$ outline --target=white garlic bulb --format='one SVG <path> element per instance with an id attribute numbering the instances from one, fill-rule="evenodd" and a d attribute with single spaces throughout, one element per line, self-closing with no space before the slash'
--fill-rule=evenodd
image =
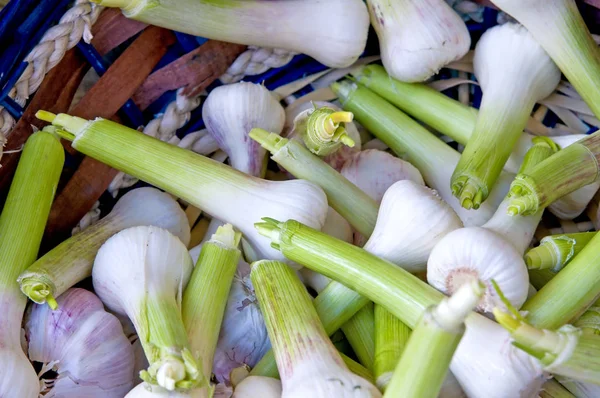
<path id="1" fill-rule="evenodd" d="M 260 376 L 248 376 L 239 383 L 235 388 L 232 398 L 254 398 L 258 397 L 265 398 L 280 398 L 282 395 L 282 390 L 281 381 L 273 378 Z"/>

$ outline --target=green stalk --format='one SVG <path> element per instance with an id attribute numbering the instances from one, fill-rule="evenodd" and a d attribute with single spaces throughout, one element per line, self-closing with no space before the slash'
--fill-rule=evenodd
<path id="1" fill-rule="evenodd" d="M 300 128 L 300 134 L 307 148 L 313 153 L 319 156 L 326 156 L 335 152 L 344 144 L 350 147 L 354 147 L 355 143 L 347 133 L 342 123 L 352 122 L 354 116 L 349 112 L 337 111 L 327 107 L 321 107 L 312 111 L 305 121 L 303 126 L 294 126 Z"/>
<path id="2" fill-rule="evenodd" d="M 373 304 L 369 303 L 355 314 L 352 318 L 341 327 L 343 332 L 354 351 L 361 364 L 371 371 L 373 366 L 375 351 L 374 340 L 374 313 Z"/>
<path id="3" fill-rule="evenodd" d="M 328 335 L 332 335 L 353 317 L 358 312 L 369 303 L 369 300 L 361 296 L 353 290 L 348 288 L 340 283 L 333 281 L 314 299 L 313 304 Z M 251 375 L 261 376 L 276 377 L 277 371 L 272 350 L 270 350 L 265 355 L 256 365 L 251 371 Z"/>
<path id="4" fill-rule="evenodd" d="M 210 380 L 214 356 L 230 289 L 241 253 L 238 247 L 241 236 L 240 232 L 235 232 L 229 223 L 218 228 L 216 232 L 211 239 L 203 244 L 198 261 L 193 271 L 183 296 L 182 307 L 182 318 L 189 339 L 190 351 L 201 363 L 205 379 Z M 205 389 L 203 395 L 208 396 Z"/>
<path id="5" fill-rule="evenodd" d="M 60 127 L 61 137 L 73 141 L 72 146 L 80 152 L 119 170 L 134 176 L 175 196 L 184 200 L 225 223 L 230 223 L 241 232 L 260 258 L 283 258 L 260 238 L 252 226 L 262 216 L 282 213 L 291 218 L 301 218 L 318 228 L 323 224 L 327 209 L 325 196 L 320 188 L 302 181 L 269 181 L 253 177 L 206 157 L 161 141 L 111 121 L 100 118 L 91 121 L 63 114 L 55 115 L 41 110 L 36 116 Z"/>
<path id="6" fill-rule="evenodd" d="M 547 269 L 541 270 L 529 269 L 529 278 L 530 282 L 537 290 L 541 290 L 556 274 L 551 271 Z"/>
<path id="7" fill-rule="evenodd" d="M 544 384 L 540 393 L 540 398 L 574 398 L 575 396 L 562 386 L 559 382 L 554 379 L 550 379 Z"/>
<path id="8" fill-rule="evenodd" d="M 458 291 L 449 298 L 444 298 L 439 305 L 427 309 L 418 323 L 410 337 L 386 391 L 385 397 L 437 397 L 448 372 L 449 366 L 455 351 L 465 331 L 464 320 L 477 305 L 485 290 L 485 285 L 479 282 L 462 285 Z"/>
<path id="9" fill-rule="evenodd" d="M 349 181 L 338 172 L 295 140 L 289 140 L 259 128 L 255 128 L 250 131 L 249 136 L 272 154 L 271 158 L 296 177 L 308 180 L 320 186 L 326 193 L 330 206 L 346 219 L 350 224 L 364 236 L 370 236 L 376 224 L 378 206 L 376 202 L 360 189 Z"/>
<path id="10" fill-rule="evenodd" d="M 565 324 L 574 322 L 597 298 L 600 294 L 600 242 L 600 235 L 595 235 L 577 256 L 564 268 L 549 281 L 530 299 L 520 309 L 528 312 L 527 319 L 534 327 L 544 329 L 555 329 Z"/>
<path id="11" fill-rule="evenodd" d="M 546 370 L 555 374 L 590 383 L 600 384 L 600 336 L 593 334 L 584 334 L 578 329 L 568 324 L 555 331 L 538 329 L 531 326 L 520 316 L 516 318 L 496 309 L 494 313 L 498 322 L 510 332 L 514 340 L 514 345 L 536 358 Z"/>
<path id="12" fill-rule="evenodd" d="M 372 64 L 352 70 L 351 74 L 357 81 L 400 109 L 416 119 L 424 122 L 435 130 L 447 136 L 464 145 L 468 142 L 475 128 L 478 110 L 453 99 L 424 84 L 418 83 L 407 83 L 391 78 L 381 65 Z"/>
<path id="13" fill-rule="evenodd" d="M 437 190 L 440 195 L 455 211 L 466 226 L 480 226 L 490 219 L 505 195 L 503 184 L 497 184 L 497 188 L 492 191 L 491 198 L 477 211 L 464 209 L 451 192 L 450 185 L 452 170 L 458 163 L 460 157 L 459 153 L 440 140 L 418 123 L 370 90 L 359 84 L 343 81 L 332 84 L 331 88 L 337 94 L 345 109 L 352 112 L 361 124 L 385 143 L 400 157 L 409 161 L 421 172 L 427 185 Z"/>
<path id="14" fill-rule="evenodd" d="M 600 117 L 600 52 L 583 19 L 574 0 L 491 0 L 494 4 L 524 25 L 534 38 L 548 54 L 575 88 L 597 117 Z"/>
<path id="15" fill-rule="evenodd" d="M 528 251 L 525 255 L 526 263 L 529 269 L 537 269 L 541 270 L 548 269 L 555 273 L 559 272 L 565 266 L 588 244 L 591 239 L 595 236 L 596 232 L 580 232 L 582 233 L 564 234 L 547 236 L 542 239 L 539 246 Z"/>
<path id="16" fill-rule="evenodd" d="M 323 396 L 327 392 L 351 390 L 357 388 L 364 389 L 365 396 L 377 396 L 368 394 L 369 390 L 375 390 L 374 385 L 369 389 L 369 383 L 365 380 L 355 376 L 348 370 L 321 323 L 308 293 L 298 277 L 285 263 L 263 260 L 252 264 L 251 278 L 264 318 L 283 385 L 284 395 L 309 391 L 313 388 L 316 396 Z"/>
<path id="17" fill-rule="evenodd" d="M 364 49 L 368 32 L 369 20 L 367 8 L 361 1 L 355 0 L 332 1 L 324 2 L 317 0 L 285 1 L 233 0 L 92 0 L 102 6 L 120 8 L 126 17 L 172 30 L 226 42 L 272 48 L 284 49 L 292 52 L 308 54 L 327 66 L 336 68 L 347 67 L 354 63 Z M 344 13 L 335 11 L 344 6 Z"/>
<path id="18" fill-rule="evenodd" d="M 553 202 L 574 191 L 597 180 L 599 174 L 600 148 L 600 132 L 597 132 L 563 149 L 539 164 L 528 172 L 518 174 L 511 185 L 510 194 L 512 200 L 510 206 L 518 210 L 519 214 L 526 215 L 534 213 L 540 209 L 548 206 Z"/>
<path id="19" fill-rule="evenodd" d="M 379 305 L 375 305 L 375 346 L 374 373 L 376 384 L 381 391 L 385 392 L 403 352 L 411 332 L 410 328 L 383 307 Z"/>
<path id="20" fill-rule="evenodd" d="M 0 350 L 3 356 L 4 366 L 14 366 L 18 370 L 13 373 L 21 379 L 6 380 L 11 371 L 3 371 L 0 377 L 0 395 L 8 397 L 16 396 L 29 398 L 37 395 L 38 390 L 36 373 L 21 349 L 21 325 L 27 299 L 20 291 L 16 281 L 19 274 L 36 259 L 50 210 L 64 162 L 64 150 L 57 137 L 51 132 L 53 128 L 46 128 L 45 131 L 36 132 L 28 138 L 24 146 L 0 219 L 0 302 L 2 302 L 2 326 L 0 330 Z"/>

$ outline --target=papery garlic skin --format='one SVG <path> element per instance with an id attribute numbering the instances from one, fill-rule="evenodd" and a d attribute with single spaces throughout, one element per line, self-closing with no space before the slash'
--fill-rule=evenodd
<path id="1" fill-rule="evenodd" d="M 92 293 L 84 289 L 74 288 L 67 291 L 56 299 L 60 307 L 54 311 L 45 305 L 32 305 L 26 313 L 26 336 L 29 343 L 28 354 L 30 360 L 46 364 L 56 362 L 53 368 L 58 374 L 52 388 L 43 395 L 47 397 L 108 397 L 121 398 L 132 388 L 134 376 L 134 355 L 132 346 L 125 335 L 118 319 L 105 311 L 102 302 Z"/>
<path id="2" fill-rule="evenodd" d="M 244 261 L 240 260 L 229 295 L 215 354 L 213 366 L 213 372 L 218 382 L 228 382 L 230 373 L 232 369 L 245 365 L 252 367 L 258 362 L 271 347 L 265 324 L 257 300 L 250 277 L 250 266 Z"/>
<path id="3" fill-rule="evenodd" d="M 444 0 L 398 0 L 394 1 L 384 0 L 368 0 L 371 22 L 379 38 L 383 65 L 390 76 L 398 80 L 408 82 L 419 82 L 424 81 L 435 74 L 443 67 L 449 63 L 462 57 L 468 52 L 471 42 L 470 34 L 463 20 Z"/>
<path id="4" fill-rule="evenodd" d="M 343 176 L 356 185 L 376 201 L 380 203 L 384 195 L 390 186 L 396 182 L 402 180 L 409 180 L 421 185 L 425 184 L 420 172 L 411 164 L 384 151 L 373 149 L 369 149 L 356 154 L 345 163 L 340 172 Z"/>
<path id="5" fill-rule="evenodd" d="M 189 344 L 181 316 L 181 306 L 182 294 L 194 266 L 186 248 L 180 240 L 166 230 L 155 227 L 142 226 L 125 229 L 112 237 L 101 247 L 95 259 L 92 276 L 95 291 L 106 306 L 113 311 L 127 315 L 134 324 L 150 365 L 149 375 L 156 383 L 172 391 L 179 380 L 188 380 L 193 384 L 198 381 L 199 374 L 193 372 L 196 363 L 190 363 Z"/>
<path id="6" fill-rule="evenodd" d="M 283 108 L 272 93 L 262 85 L 244 82 L 217 87 L 211 91 L 203 105 L 202 114 L 203 119 L 210 134 L 217 142 L 220 148 L 228 154 L 231 166 L 245 173 L 255 176 L 261 176 L 266 155 L 266 151 L 255 141 L 249 138 L 248 133 L 253 128 L 261 128 L 273 133 L 280 134 L 285 122 L 285 113 Z"/>
<path id="7" fill-rule="evenodd" d="M 260 376 L 248 376 L 235 387 L 232 398 L 254 398 L 258 397 L 263 398 L 280 398 L 282 395 L 282 389 L 281 382 L 277 379 Z"/>
<path id="8" fill-rule="evenodd" d="M 367 251 L 398 265 L 411 272 L 425 271 L 427 260 L 434 246 L 449 233 L 463 226 L 462 222 L 450 206 L 439 197 L 436 192 L 429 188 L 409 180 L 403 180 L 395 183 L 387 190 L 381 203 L 376 226 L 370 238 L 363 248 Z"/>
<path id="9" fill-rule="evenodd" d="M 529 288 L 527 268 L 522 256 L 512 244 L 496 233 L 480 227 L 472 227 L 454 230 L 441 239 L 433 249 L 427 263 L 427 280 L 429 284 L 445 294 L 450 295 L 460 286 L 473 280 L 481 280 L 486 286 L 486 291 L 477 309 L 489 313 L 496 307 L 504 308 L 502 303 L 491 283 L 492 279 L 497 283 L 506 297 L 515 308 L 520 308 L 526 300 Z"/>
<path id="10" fill-rule="evenodd" d="M 515 397 L 531 398 L 537 397 L 543 383 L 548 377 L 534 358 L 510 344 L 512 340 L 508 332 L 498 324 L 483 316 L 474 313 L 465 320 L 466 331 L 456 351 L 451 363 L 451 371 L 460 382 L 463 389 L 468 397 L 500 398 Z"/>
<path id="11" fill-rule="evenodd" d="M 343 111 L 340 107 L 330 102 L 322 101 L 305 102 L 296 106 L 293 104 L 284 110 L 286 114 L 285 133 L 282 135 L 287 138 L 296 140 L 304 144 L 299 129 L 307 118 L 309 113 L 316 107 L 318 108 L 325 107 L 333 109 L 336 111 Z M 361 139 L 360 134 L 354 122 L 347 122 L 344 124 L 347 135 L 355 142 L 353 147 L 343 145 L 335 152 L 323 157 L 323 160 L 339 172 L 346 161 L 361 150 Z"/>

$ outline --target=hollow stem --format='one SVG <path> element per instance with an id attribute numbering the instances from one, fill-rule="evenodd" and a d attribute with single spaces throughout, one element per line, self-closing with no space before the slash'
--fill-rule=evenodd
<path id="1" fill-rule="evenodd" d="M 330 166 L 309 151 L 302 145 L 294 140 L 290 140 L 254 127 L 249 134 L 251 138 L 259 143 L 272 154 L 272 159 L 282 166 L 296 177 L 308 180 L 318 185 L 325 191 L 330 205 L 364 236 L 370 236 L 374 228 L 377 218 L 378 206 L 375 201 Z"/>
<path id="2" fill-rule="evenodd" d="M 344 144 L 351 147 L 355 145 L 354 141 L 348 136 L 344 127 L 341 123 L 353 121 L 353 114 L 350 112 L 339 111 L 339 112 L 327 107 L 322 107 L 312 111 L 303 125 L 302 125 L 300 133 L 307 148 L 313 153 L 319 156 L 326 156 L 335 152 Z"/>
<path id="3" fill-rule="evenodd" d="M 564 234 L 547 236 L 542 239 L 539 246 L 528 251 L 525 255 L 525 260 L 529 269 L 536 269 L 541 270 L 548 269 L 555 273 L 559 272 L 563 268 L 589 243 L 591 239 L 595 236 L 596 232 L 580 232 L 582 233 Z"/>

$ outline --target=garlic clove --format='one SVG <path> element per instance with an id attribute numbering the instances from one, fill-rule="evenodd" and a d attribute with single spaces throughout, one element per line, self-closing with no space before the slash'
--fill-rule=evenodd
<path id="1" fill-rule="evenodd" d="M 0 358 L 2 361 L 2 368 L 0 371 L 0 397 L 38 398 L 40 390 L 40 382 L 31 364 L 21 349 L 11 349 L 7 347 L 0 347 Z"/>
<path id="2" fill-rule="evenodd" d="M 254 398 L 258 397 L 263 398 L 280 398 L 282 395 L 282 387 L 281 382 L 277 379 L 260 376 L 249 376 L 243 380 L 235 387 L 232 398 Z"/>
<path id="3" fill-rule="evenodd" d="M 397 265 L 411 272 L 416 272 L 425 270 L 428 258 L 436 244 L 452 231 L 462 227 L 462 222 L 449 205 L 440 198 L 434 190 L 409 180 L 402 180 L 393 184 L 386 192 L 381 203 L 376 226 L 372 235 L 363 248 L 368 251 Z"/>
<path id="4" fill-rule="evenodd" d="M 59 309 L 52 311 L 48 306 L 34 304 L 28 309 L 25 319 L 26 336 L 29 343 L 28 353 L 31 360 L 47 364 L 55 364 L 51 367 L 59 374 L 51 389 L 45 392 L 45 396 L 57 396 L 113 397 L 120 398 L 133 386 L 134 355 L 132 346 L 125 335 L 118 319 L 105 311 L 101 301 L 92 293 L 84 289 L 74 288 L 68 290 L 57 299 Z"/>
<path id="5" fill-rule="evenodd" d="M 492 279 L 496 282 L 506 297 L 514 307 L 520 308 L 526 300 L 529 289 L 529 280 L 526 266 L 522 257 L 512 244 L 493 232 L 481 227 L 471 227 L 454 230 L 441 239 L 433 249 L 427 263 L 427 280 L 429 284 L 445 294 L 452 294 L 462 284 L 479 279 L 486 285 L 486 291 L 478 308 L 479 311 L 490 312 L 496 307 L 505 308 L 492 284 Z"/>
<path id="6" fill-rule="evenodd" d="M 408 82 L 419 82 L 424 81 L 435 74 L 445 65 L 464 56 L 468 51 L 471 43 L 471 39 L 465 23 L 457 13 L 443 0 L 397 0 L 393 2 L 382 0 L 368 0 L 371 22 L 379 38 L 383 65 L 389 74 L 397 80 Z"/>
<path id="7" fill-rule="evenodd" d="M 240 83 L 221 86 L 211 91 L 204 104 L 202 111 L 202 116 L 209 132 L 218 144 L 220 148 L 228 154 L 231 166 L 245 173 L 255 176 L 261 176 L 266 155 L 266 151 L 255 141 L 249 138 L 248 133 L 253 128 L 261 128 L 273 133 L 280 134 L 285 122 L 285 111 L 271 92 L 260 84 L 242 82 Z"/>

